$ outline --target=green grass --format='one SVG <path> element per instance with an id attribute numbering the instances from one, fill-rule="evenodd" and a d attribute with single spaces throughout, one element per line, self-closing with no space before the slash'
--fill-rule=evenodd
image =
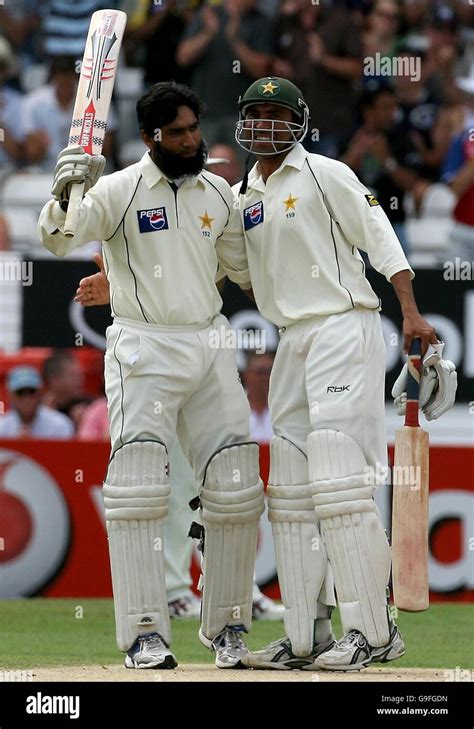
<path id="1" fill-rule="evenodd" d="M 70 599 L 35 599 L 0 601 L 0 669 L 27 669 L 34 666 L 98 665 L 121 662 L 121 656 L 115 645 L 113 607 L 112 600 Z M 414 667 L 450 669 L 458 666 L 464 669 L 473 667 L 474 625 L 474 607 L 469 604 L 434 604 L 428 612 L 409 614 L 400 612 L 397 622 L 401 629 L 407 649 L 407 656 L 393 664 L 393 668 Z M 180 663 L 213 663 L 213 655 L 200 644 L 197 636 L 198 622 L 172 620 L 173 649 Z M 254 650 L 283 635 L 282 623 L 255 622 L 248 640 L 249 647 Z M 340 621 L 336 613 L 334 624 L 336 635 L 341 636 Z"/>

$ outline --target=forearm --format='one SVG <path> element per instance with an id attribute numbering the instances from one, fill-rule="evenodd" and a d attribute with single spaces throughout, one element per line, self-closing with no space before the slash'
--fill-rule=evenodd
<path id="1" fill-rule="evenodd" d="M 248 288 L 250 289 L 242 289 L 243 293 L 252 301 L 255 303 L 256 303 L 254 293 L 252 288 Z"/>
<path id="2" fill-rule="evenodd" d="M 465 193 L 474 182 L 474 160 L 468 160 L 463 166 L 451 182 L 450 186 L 458 199 Z"/>
<path id="3" fill-rule="evenodd" d="M 179 66 L 188 66 L 200 58 L 211 42 L 213 40 L 214 34 L 205 29 L 204 29 L 191 38 L 181 42 L 178 48 L 176 55 L 176 60 Z"/>
<path id="4" fill-rule="evenodd" d="M 359 79 L 362 74 L 362 63 L 358 59 L 352 58 L 343 58 L 331 55 L 324 55 L 321 59 L 320 64 L 324 69 L 330 73 L 343 78 L 352 79 Z"/>
<path id="5" fill-rule="evenodd" d="M 272 60 L 270 55 L 252 50 L 244 42 L 237 38 L 230 42 L 237 58 L 241 61 L 244 71 L 250 76 L 256 79 L 266 76 L 270 72 Z"/>
<path id="6" fill-rule="evenodd" d="M 410 170 L 399 165 L 398 165 L 393 169 L 387 171 L 391 179 L 397 186 L 403 190 L 410 191 L 419 179 L 419 176 L 414 172 Z"/>
<path id="7" fill-rule="evenodd" d="M 390 280 L 394 288 L 401 307 L 402 312 L 404 316 L 416 313 L 418 313 L 418 308 L 415 299 L 412 285 L 410 272 L 407 270 L 402 270 L 392 276 Z"/>

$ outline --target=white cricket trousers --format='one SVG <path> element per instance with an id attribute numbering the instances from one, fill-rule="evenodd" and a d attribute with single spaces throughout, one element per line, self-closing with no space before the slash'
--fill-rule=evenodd
<path id="1" fill-rule="evenodd" d="M 385 398 L 384 387 L 386 363 L 386 353 L 379 312 L 358 307 L 343 313 L 302 320 L 288 327 L 282 332 L 270 380 L 269 403 L 274 433 L 289 440 L 307 454 L 306 440 L 310 432 L 321 429 L 332 429 L 340 431 L 353 438 L 364 452 L 368 465 L 375 468 L 378 462 L 382 468 L 387 462 L 387 453 L 385 423 Z"/>
<path id="2" fill-rule="evenodd" d="M 169 450 L 177 434 L 184 451 L 193 468 L 197 479 L 201 483 L 207 463 L 216 451 L 226 446 L 249 441 L 250 408 L 239 378 L 233 350 L 213 347 L 212 330 L 230 326 L 227 319 L 219 313 L 208 326 L 182 327 L 166 327 L 117 318 L 107 330 L 107 346 L 105 358 L 105 381 L 110 429 L 112 453 L 123 444 L 138 440 L 157 440 L 162 442 Z"/>

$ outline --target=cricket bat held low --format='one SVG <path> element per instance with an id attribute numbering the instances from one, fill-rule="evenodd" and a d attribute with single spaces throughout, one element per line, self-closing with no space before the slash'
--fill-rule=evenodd
<path id="1" fill-rule="evenodd" d="M 429 488 L 429 434 L 420 427 L 418 414 L 419 408 L 419 388 L 422 369 L 421 352 L 421 340 L 415 339 L 412 344 L 408 360 L 406 413 L 404 426 L 396 432 L 395 443 L 392 518 L 392 580 L 394 603 L 398 609 L 413 612 L 426 610 L 429 606 L 428 560 L 428 510 Z"/>
<path id="2" fill-rule="evenodd" d="M 91 18 L 81 70 L 69 138 L 69 146 L 79 144 L 89 154 L 96 155 L 101 153 L 107 125 L 107 118 L 111 101 L 120 48 L 127 20 L 126 13 L 114 10 L 102 10 L 94 13 Z M 78 207 L 83 197 L 84 183 L 72 183 L 64 233 L 70 237 L 74 236 L 77 221 Z"/>

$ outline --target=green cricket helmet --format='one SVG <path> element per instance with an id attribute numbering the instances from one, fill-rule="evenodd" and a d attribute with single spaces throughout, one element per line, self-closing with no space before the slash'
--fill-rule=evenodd
<path id="1" fill-rule="evenodd" d="M 237 123 L 235 137 L 238 144 L 245 149 L 258 155 L 273 156 L 289 150 L 304 138 L 308 129 L 309 110 L 301 92 L 296 85 L 287 79 L 276 77 L 264 77 L 252 83 L 243 96 L 239 97 L 239 119 Z M 250 106 L 263 103 L 270 103 L 290 109 L 298 121 L 284 121 L 272 119 L 251 119 L 247 118 Z M 272 149 L 268 151 L 258 151 L 258 142 L 271 143 Z M 281 140 L 275 137 L 278 133 L 281 137 L 281 131 L 290 133 L 291 139 Z M 254 126 L 259 123 L 258 129 Z"/>

